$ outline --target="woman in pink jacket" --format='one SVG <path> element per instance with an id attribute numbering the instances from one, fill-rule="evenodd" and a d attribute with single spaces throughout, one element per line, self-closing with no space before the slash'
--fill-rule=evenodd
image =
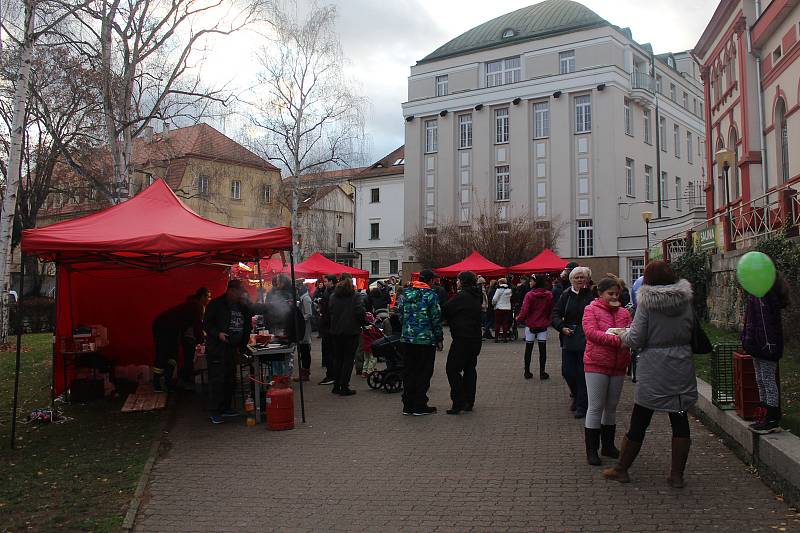
<path id="1" fill-rule="evenodd" d="M 601 280 L 596 287 L 598 297 L 585 309 L 582 323 L 586 338 L 586 349 L 584 355 L 584 367 L 588 396 L 588 408 L 585 420 L 585 437 L 587 460 L 590 465 L 601 465 L 598 449 L 602 440 L 602 455 L 614 458 L 619 457 L 619 452 L 614 444 L 616 424 L 616 409 L 620 398 L 626 370 L 630 362 L 630 353 L 616 334 L 607 331 L 611 328 L 628 328 L 632 321 L 630 314 L 619 302 L 620 290 L 618 280 L 608 277 Z"/>

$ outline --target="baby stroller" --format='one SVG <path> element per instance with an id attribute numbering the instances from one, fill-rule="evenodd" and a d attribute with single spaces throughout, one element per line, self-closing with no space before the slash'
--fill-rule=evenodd
<path id="1" fill-rule="evenodd" d="M 402 376 L 404 368 L 400 348 L 401 337 L 399 335 L 385 336 L 377 329 L 376 330 L 382 336 L 372 341 L 371 346 L 372 352 L 379 362 L 386 364 L 383 370 L 375 370 L 368 375 L 367 379 L 367 383 L 369 387 L 375 390 L 382 388 L 385 392 L 392 393 L 401 391 L 403 386 L 403 381 Z"/>

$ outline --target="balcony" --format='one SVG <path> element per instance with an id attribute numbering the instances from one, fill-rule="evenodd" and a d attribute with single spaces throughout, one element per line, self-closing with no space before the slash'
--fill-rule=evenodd
<path id="1" fill-rule="evenodd" d="M 631 75 L 631 87 L 630 96 L 632 100 L 638 104 L 645 106 L 654 104 L 655 82 L 652 77 L 645 73 L 638 71 L 634 71 Z"/>

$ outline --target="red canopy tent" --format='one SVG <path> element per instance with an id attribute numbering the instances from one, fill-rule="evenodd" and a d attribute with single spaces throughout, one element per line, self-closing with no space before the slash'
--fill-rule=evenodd
<path id="1" fill-rule="evenodd" d="M 319 252 L 316 252 L 305 260 L 295 265 L 295 273 L 297 277 L 314 278 L 320 278 L 329 274 L 335 274 L 350 273 L 355 279 L 369 280 L 369 271 L 348 266 L 331 260 L 327 258 Z M 283 272 L 287 272 L 286 267 Z"/>
<path id="2" fill-rule="evenodd" d="M 452 278 L 457 276 L 460 272 L 469 270 L 478 275 L 490 277 L 496 277 L 505 275 L 508 269 L 490 261 L 474 250 L 470 255 L 460 262 L 452 265 L 433 270 L 438 275 L 442 277 Z"/>
<path id="3" fill-rule="evenodd" d="M 550 249 L 545 248 L 542 252 L 532 259 L 526 262 L 510 267 L 509 272 L 516 274 L 544 273 L 553 272 L 560 272 L 565 268 L 568 262 L 561 258 Z"/>
<path id="4" fill-rule="evenodd" d="M 159 312 L 179 303 L 201 286 L 210 288 L 214 297 L 224 292 L 230 264 L 257 260 L 292 248 L 291 229 L 284 227 L 265 229 L 241 229 L 223 225 L 203 218 L 188 208 L 163 181 L 159 180 L 132 199 L 94 214 L 45 227 L 23 231 L 22 252 L 57 264 L 57 296 L 56 339 L 70 337 L 76 325 L 102 324 L 108 329 L 109 343 L 103 352 L 118 365 L 152 364 L 154 351 L 151 330 L 152 321 Z M 61 342 L 54 344 L 54 374 L 53 385 L 56 395 L 64 390 L 69 377 L 55 370 L 62 365 Z"/>

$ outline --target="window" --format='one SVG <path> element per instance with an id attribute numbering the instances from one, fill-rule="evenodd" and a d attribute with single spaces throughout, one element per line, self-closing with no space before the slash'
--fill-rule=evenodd
<path id="1" fill-rule="evenodd" d="M 336 233 L 336 246 L 338 247 L 342 247 L 342 234 L 340 233 Z"/>
<path id="2" fill-rule="evenodd" d="M 665 152 L 667 151 L 666 130 L 666 119 L 660 116 L 659 121 L 659 141 L 661 144 L 661 150 Z"/>
<path id="3" fill-rule="evenodd" d="M 533 108 L 534 116 L 534 138 L 542 138 L 549 137 L 549 102 L 539 102 L 534 104 Z"/>
<path id="4" fill-rule="evenodd" d="M 438 125 L 436 120 L 425 120 L 425 153 L 433 153 L 438 151 Z"/>
<path id="5" fill-rule="evenodd" d="M 145 185 L 148 186 L 152 185 L 155 181 L 152 174 L 150 173 L 146 173 L 144 174 L 145 180 Z"/>
<path id="6" fill-rule="evenodd" d="M 644 142 L 648 144 L 652 144 L 651 123 L 651 115 L 649 109 L 645 109 L 643 112 L 643 122 L 644 138 Z"/>
<path id="7" fill-rule="evenodd" d="M 667 195 L 667 172 L 662 171 L 660 181 L 660 189 L 661 205 L 665 208 L 669 206 Z"/>
<path id="8" fill-rule="evenodd" d="M 559 55 L 560 70 L 560 74 L 563 74 L 575 72 L 575 50 L 567 50 L 569 51 L 560 52 Z"/>
<path id="9" fill-rule="evenodd" d="M 520 57 L 515 57 L 486 63 L 486 87 L 492 87 L 507 84 L 519 82 L 521 78 L 520 63 Z"/>
<path id="10" fill-rule="evenodd" d="M 686 135 L 686 143 L 687 148 L 686 150 L 687 156 L 687 160 L 691 165 L 693 162 L 693 152 L 694 154 L 693 145 L 693 137 L 691 132 L 687 130 Z"/>
<path id="11" fill-rule="evenodd" d="M 652 201 L 653 199 L 652 166 L 645 165 L 644 169 L 645 189 L 645 197 L 647 201 Z"/>
<path id="12" fill-rule="evenodd" d="M 271 202 L 271 185 L 265 183 L 262 187 L 262 195 L 261 200 L 263 204 L 270 204 Z"/>
<path id="13" fill-rule="evenodd" d="M 693 98 L 693 112 L 696 116 L 698 112 L 698 103 L 696 98 Z"/>
<path id="14" fill-rule="evenodd" d="M 399 158 L 393 163 L 393 167 L 394 166 L 404 165 L 405 158 Z"/>
<path id="15" fill-rule="evenodd" d="M 209 192 L 209 178 L 206 176 L 200 176 L 198 179 L 198 193 L 201 195 L 207 195 Z"/>
<path id="16" fill-rule="evenodd" d="M 683 107 L 688 110 L 689 109 L 688 100 L 688 94 L 687 92 L 683 92 L 682 99 L 683 97 Z"/>
<path id="17" fill-rule="evenodd" d="M 509 112 L 508 108 L 495 109 L 496 133 L 496 143 L 505 143 L 509 142 Z"/>
<path id="18" fill-rule="evenodd" d="M 680 132 L 680 128 L 678 124 L 673 125 L 674 140 L 673 138 L 674 146 L 674 152 L 676 159 L 681 157 L 680 145 L 681 146 Z"/>
<path id="19" fill-rule="evenodd" d="M 231 198 L 235 200 L 241 200 L 241 182 L 238 180 L 231 180 Z"/>
<path id="20" fill-rule="evenodd" d="M 370 271 L 371 275 L 379 275 L 380 273 L 380 261 L 378 260 L 371 260 L 371 264 Z"/>
<path id="21" fill-rule="evenodd" d="M 629 98 L 624 98 L 624 123 L 625 133 L 628 135 L 633 135 L 633 116 Z"/>
<path id="22" fill-rule="evenodd" d="M 506 201 L 510 199 L 510 181 L 509 166 L 496 166 L 496 201 Z"/>
<path id="23" fill-rule="evenodd" d="M 586 133 L 591 131 L 591 108 L 590 95 L 581 96 L 575 97 L 575 112 L 576 124 L 575 133 Z"/>
<path id="24" fill-rule="evenodd" d="M 379 203 L 380 201 L 380 189 L 378 188 L 371 188 L 370 191 L 370 203 Z"/>
<path id="25" fill-rule="evenodd" d="M 732 182 L 730 191 L 733 199 L 739 198 L 741 195 L 741 190 L 738 163 L 738 154 L 739 150 L 738 145 L 738 136 L 735 129 L 731 129 L 729 135 L 729 148 L 734 152 L 734 159 L 733 166 L 729 171 L 729 178 Z"/>
<path id="26" fill-rule="evenodd" d="M 629 280 L 631 285 L 640 277 L 643 276 L 645 267 L 644 263 L 644 259 L 638 258 L 631 258 L 630 261 L 630 276 Z"/>
<path id="27" fill-rule="evenodd" d="M 448 94 L 448 75 L 439 75 L 441 76 L 436 76 L 435 80 L 436 84 L 436 96 L 444 96 Z"/>
<path id="28" fill-rule="evenodd" d="M 472 115 L 470 114 L 464 114 L 459 116 L 459 148 L 471 148 L 473 140 Z"/>
<path id="29" fill-rule="evenodd" d="M 786 105 L 783 98 L 779 98 L 776 104 L 775 119 L 775 132 L 777 136 L 776 143 L 777 151 L 778 173 L 783 183 L 787 182 L 790 178 L 789 171 L 789 164 L 788 131 L 786 116 Z"/>
<path id="30" fill-rule="evenodd" d="M 781 58 L 782 54 L 782 50 L 780 44 L 773 52 L 772 56 L 773 62 L 774 63 L 775 63 Z"/>
<path id="31" fill-rule="evenodd" d="M 675 204 L 677 210 L 682 210 L 682 181 L 680 177 L 676 176 L 675 179 Z"/>
<path id="32" fill-rule="evenodd" d="M 514 35 L 515 34 L 513 29 L 507 29 L 503 32 L 502 37 L 504 39 L 505 39 L 513 37 Z"/>
<path id="33" fill-rule="evenodd" d="M 399 269 L 398 267 L 400 262 L 396 259 L 390 259 L 389 262 L 389 273 L 392 274 L 397 274 Z"/>
<path id="34" fill-rule="evenodd" d="M 626 194 L 629 196 L 635 196 L 635 184 L 634 163 L 634 159 L 626 158 L 625 166 L 626 178 Z"/>
<path id="35" fill-rule="evenodd" d="M 577 220 L 577 227 L 578 251 L 578 257 L 587 257 L 593 255 L 593 224 L 591 219 L 586 220 Z"/>
<path id="36" fill-rule="evenodd" d="M 656 75 L 656 90 L 658 94 L 663 94 L 663 80 L 661 75 Z"/>
<path id="37" fill-rule="evenodd" d="M 370 223 L 370 240 L 379 240 L 380 238 L 380 223 L 372 222 L 374 223 Z"/>
<path id="38" fill-rule="evenodd" d="M 676 89 L 676 87 L 674 83 L 670 83 L 670 99 L 675 102 L 677 102 Z"/>

